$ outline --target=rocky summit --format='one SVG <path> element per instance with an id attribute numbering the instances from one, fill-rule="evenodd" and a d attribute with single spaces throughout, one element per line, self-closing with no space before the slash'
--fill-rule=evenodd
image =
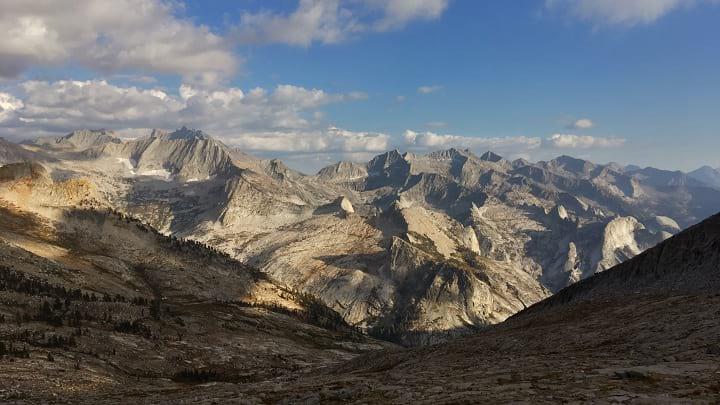
<path id="1" fill-rule="evenodd" d="M 540 162 L 510 161 L 490 151 L 478 156 L 469 150 L 449 149 L 421 155 L 394 150 L 376 156 L 368 162 L 339 162 L 310 175 L 295 171 L 276 159 L 265 161 L 228 146 L 201 130 L 183 128 L 171 132 L 157 130 L 135 139 L 122 139 L 109 130 L 79 130 L 58 138 L 43 138 L 17 145 L 0 139 L 0 350 L 7 367 L 0 368 L 2 379 L 13 383 L 0 391 L 1 399 L 43 403 L 58 393 L 89 402 L 114 402 L 129 395 L 152 402 L 215 398 L 224 401 L 246 397 L 249 402 L 385 401 L 472 402 L 481 394 L 502 402 L 538 395 L 548 401 L 582 401 L 596 395 L 651 401 L 663 399 L 653 385 L 670 383 L 673 400 L 691 396 L 685 383 L 694 380 L 697 397 L 709 399 L 718 386 L 715 345 L 718 271 L 718 217 L 702 221 L 720 210 L 720 193 L 709 170 L 693 173 L 595 163 L 567 156 Z M 40 370 L 50 377 L 40 382 L 33 378 Z"/>

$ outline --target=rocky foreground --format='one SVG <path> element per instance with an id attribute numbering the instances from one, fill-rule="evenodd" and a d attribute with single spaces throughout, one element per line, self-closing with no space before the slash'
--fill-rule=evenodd
<path id="1" fill-rule="evenodd" d="M 299 376 L 290 381 L 278 379 L 257 384 L 242 385 L 214 383 L 165 391 L 135 393 L 133 401 L 155 403 L 317 403 L 398 403 L 417 404 L 492 403 L 640 403 L 648 404 L 713 403 L 720 401 L 720 321 L 718 317 L 720 298 L 717 294 L 696 296 L 648 297 L 627 302 L 594 302 L 554 309 L 540 315 L 523 317 L 494 327 L 475 336 L 421 349 L 377 353 L 306 376 Z M 92 397 L 92 402 L 112 402 L 124 399 L 124 395 Z"/>

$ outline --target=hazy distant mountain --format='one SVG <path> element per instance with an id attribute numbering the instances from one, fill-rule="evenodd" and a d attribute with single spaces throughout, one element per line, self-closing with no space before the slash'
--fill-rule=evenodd
<path id="1" fill-rule="evenodd" d="M 709 166 L 703 166 L 693 171 L 688 173 L 688 176 L 707 185 L 711 187 L 720 188 L 720 169 L 715 169 Z"/>
<path id="2" fill-rule="evenodd" d="M 656 186 L 703 186 L 702 182 L 698 181 L 682 171 L 671 171 L 653 168 L 654 167 L 645 167 L 647 168 L 632 170 L 627 170 L 626 173 L 630 174 L 634 177 L 644 182 L 644 183 Z"/>
<path id="3" fill-rule="evenodd" d="M 31 145 L 48 147 L 54 149 L 66 149 L 83 150 L 92 147 L 109 143 L 121 143 L 120 139 L 116 137 L 113 131 L 101 129 L 102 130 L 78 130 L 64 136 L 56 137 L 45 137 L 26 142 L 27 144 Z"/>
<path id="4" fill-rule="evenodd" d="M 366 333 L 410 345 L 435 342 L 496 323 L 568 285 L 620 263 L 720 209 L 720 193 L 683 174 L 654 169 L 624 170 L 616 165 L 602 165 L 567 156 L 536 163 L 520 160 L 511 162 L 491 152 L 478 156 L 468 150 L 450 149 L 422 155 L 392 151 L 380 154 L 367 163 L 341 162 L 322 169 L 315 175 L 302 175 L 277 160 L 261 160 L 231 148 L 201 131 L 185 128 L 169 133 L 157 130 L 142 139 L 117 140 L 104 131 L 79 131 L 52 142 L 38 141 L 12 150 L 33 152 L 54 183 L 14 190 L 3 197 L 26 209 L 44 213 L 45 207 L 91 202 L 140 219 L 166 234 L 203 242 L 257 268 L 281 286 L 312 295 Z M 55 184 L 74 180 L 73 189 Z M 69 142 L 73 147 L 56 147 Z"/>

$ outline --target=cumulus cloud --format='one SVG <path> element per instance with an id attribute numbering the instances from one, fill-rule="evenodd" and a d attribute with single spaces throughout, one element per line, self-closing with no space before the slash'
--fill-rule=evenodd
<path id="1" fill-rule="evenodd" d="M 684 7 L 691 7 L 699 3 L 715 2 L 717 0 L 546 0 L 546 7 L 550 9 L 558 9 L 563 10 L 571 16 L 601 24 L 630 26 L 642 24 L 650 24 L 673 10 Z"/>
<path id="2" fill-rule="evenodd" d="M 307 152 L 342 153 L 371 152 L 383 152 L 389 148 L 389 136 L 379 133 L 355 132 L 332 127 L 326 129 L 287 131 L 256 132 L 235 137 L 228 137 L 226 141 L 245 150 L 252 151 L 290 152 L 297 153 Z"/>
<path id="3" fill-rule="evenodd" d="M 529 156 L 537 153 L 546 154 L 558 149 L 590 149 L 619 147 L 625 144 L 625 139 L 614 137 L 598 137 L 567 134 L 554 134 L 544 139 L 540 137 L 517 136 L 501 137 L 480 137 L 439 134 L 431 132 L 418 132 L 410 130 L 406 130 L 403 136 L 404 145 L 409 149 L 420 152 L 424 152 L 453 147 L 465 148 L 480 152 L 488 150 L 508 156 L 529 158 Z"/>
<path id="4" fill-rule="evenodd" d="M 227 42 L 207 28 L 176 16 L 175 2 L 167 2 L 159 0 L 88 0 L 80 6 L 61 0 L 50 0 L 39 2 L 32 2 L 21 0 L 0 1 L 0 31 L 5 33 L 0 45 L 0 77 L 15 77 L 32 66 L 57 66 L 65 64 L 76 64 L 105 72 L 132 70 L 182 75 L 188 81 L 212 83 L 233 73 L 238 65 L 238 59 L 231 51 Z"/>
<path id="5" fill-rule="evenodd" d="M 417 92 L 420 94 L 430 94 L 438 91 L 442 89 L 444 87 L 437 85 L 427 85 L 429 86 L 424 86 L 418 87 Z"/>
<path id="6" fill-rule="evenodd" d="M 589 129 L 593 127 L 594 127 L 594 123 L 592 120 L 585 118 L 581 119 L 579 119 L 574 122 L 570 125 L 571 128 L 576 129 Z"/>
<path id="7" fill-rule="evenodd" d="M 179 74 L 185 82 L 213 86 L 234 74 L 242 60 L 232 49 L 239 43 L 278 43 L 307 46 L 315 42 L 326 44 L 340 42 L 361 33 L 386 31 L 400 29 L 412 21 L 436 19 L 442 15 L 450 0 L 300 0 L 296 9 L 289 14 L 266 11 L 240 14 L 239 22 L 221 34 L 182 16 L 183 3 L 176 0 L 86 0 L 80 5 L 64 0 L 27 1 L 23 0 L 0 1 L 0 31 L 5 33 L 0 45 L 0 78 L 16 78 L 33 66 L 54 67 L 79 66 L 118 76 L 127 73 L 132 77 L 150 81 L 152 74 Z"/>
<path id="8" fill-rule="evenodd" d="M 307 89 L 292 85 L 278 85 L 272 96 L 273 101 L 279 104 L 293 106 L 301 108 L 314 108 L 332 102 L 342 100 L 344 96 L 339 94 L 329 94 L 322 90 L 314 89 Z"/>
<path id="9" fill-rule="evenodd" d="M 339 0 L 300 0 L 296 9 L 288 14 L 281 14 L 270 11 L 263 11 L 255 13 L 242 13 L 239 24 L 233 28 L 236 39 L 243 43 L 279 43 L 298 46 L 308 46 L 314 43 L 332 44 L 344 41 L 361 33 L 372 32 L 380 32 L 399 29 L 415 20 L 431 20 L 440 17 L 446 8 L 449 0 L 362 0 L 351 2 L 343 2 Z"/>
<path id="10" fill-rule="evenodd" d="M 11 120 L 10 119 L 14 116 L 14 112 L 19 109 L 23 107 L 23 102 L 12 95 L 7 93 L 0 92 L 0 123 Z"/>
<path id="11" fill-rule="evenodd" d="M 430 132 L 417 132 L 410 130 L 406 130 L 403 137 L 406 146 L 412 149 L 421 150 L 427 150 L 440 149 L 452 147 L 458 147 L 479 150 L 510 151 L 518 153 L 528 150 L 535 149 L 541 146 L 542 142 L 541 138 L 520 136 L 512 137 L 478 137 L 451 135 L 443 135 Z"/>
<path id="12" fill-rule="evenodd" d="M 103 81 L 27 81 L 20 84 L 18 96 L 0 92 L 0 128 L 5 136 L 21 139 L 42 134 L 61 134 L 80 128 L 106 128 L 120 130 L 123 136 L 134 137 L 142 135 L 146 128 L 174 128 L 184 125 L 201 128 L 227 142 L 251 151 L 318 152 L 318 151 L 347 153 L 384 151 L 389 146 L 389 136 L 380 133 L 354 132 L 327 126 L 323 121 L 323 114 L 316 109 L 326 105 L 363 98 L 358 92 L 339 94 L 289 85 L 278 85 L 274 89 L 254 88 L 246 91 L 236 88 L 212 90 L 182 84 L 175 95 L 161 89 L 144 89 L 132 86 L 122 87 Z"/>
<path id="13" fill-rule="evenodd" d="M 156 119 L 163 123 L 183 108 L 183 103 L 171 97 L 162 90 L 148 90 L 135 87 L 117 87 L 105 81 L 62 81 L 54 82 L 36 81 L 27 81 L 20 84 L 20 97 L 24 103 L 23 107 L 15 110 L 17 130 L 21 132 L 26 129 L 45 132 L 61 132 L 75 129 L 79 126 L 94 128 L 138 127 L 153 127 L 152 121 Z"/>
<path id="14" fill-rule="evenodd" d="M 547 139 L 547 142 L 552 146 L 558 148 L 580 149 L 599 148 L 606 148 L 619 147 L 625 144 L 626 140 L 622 138 L 612 137 L 603 137 L 585 136 L 570 134 L 554 134 Z"/>

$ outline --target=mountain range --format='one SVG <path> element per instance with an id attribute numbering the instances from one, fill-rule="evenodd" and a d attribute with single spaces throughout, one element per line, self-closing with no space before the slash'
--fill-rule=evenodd
<path id="1" fill-rule="evenodd" d="M 566 286 L 614 266 L 717 211 L 720 190 L 690 174 L 656 169 L 602 165 L 564 155 L 547 162 L 509 161 L 490 151 L 478 157 L 469 150 L 449 149 L 422 155 L 389 150 L 366 163 L 339 162 L 309 176 L 292 170 L 278 160 L 261 160 L 228 146 L 200 130 L 182 128 L 172 132 L 155 130 L 145 137 L 125 141 L 106 130 L 80 130 L 61 137 L 36 139 L 19 145 L 3 141 L 0 155 L 5 163 L 31 160 L 42 167 L 42 181 L 3 192 L 7 200 L 39 214 L 48 207 L 74 206 L 79 201 L 96 209 L 110 209 L 141 221 L 162 234 L 208 245 L 260 271 L 278 284 L 313 296 L 337 313 L 349 324 L 369 335 L 409 346 L 438 342 L 497 323 Z"/>
<path id="2" fill-rule="evenodd" d="M 0 377 L 11 384 L 0 391 L 0 400 L 43 403 L 58 395 L 90 403 L 116 403 L 131 397 L 150 403 L 194 401 L 305 402 L 473 402 L 480 395 L 495 402 L 510 402 L 536 395 L 543 402 L 602 400 L 679 401 L 689 398 L 711 401 L 717 391 L 719 256 L 720 190 L 710 182 L 712 169 L 689 173 L 591 162 L 563 155 L 547 162 L 510 161 L 490 151 L 479 156 L 468 150 L 450 149 L 421 155 L 389 150 L 366 163 L 338 162 L 310 176 L 290 169 L 278 160 L 259 159 L 228 146 L 199 130 L 184 128 L 171 132 L 155 130 L 145 137 L 126 140 L 107 130 L 81 130 L 62 136 L 15 143 L 0 140 L 0 363 Z M 38 371 L 50 377 L 38 381 Z"/>
<path id="3" fill-rule="evenodd" d="M 572 285 L 503 322 L 467 337 L 434 346 L 397 351 L 389 350 L 367 354 L 332 368 L 321 370 L 288 383 L 272 381 L 225 390 L 209 387 L 190 393 L 184 393 L 181 397 L 200 398 L 216 395 L 221 399 L 262 397 L 265 401 L 307 402 L 320 401 L 355 403 L 522 403 L 531 398 L 533 403 L 714 403 L 720 399 L 718 365 L 720 358 L 720 319 L 717 315 L 720 307 L 720 215 L 716 215 L 623 263 Z"/>
<path id="4" fill-rule="evenodd" d="M 709 166 L 703 166 L 689 173 L 688 172 L 688 176 L 702 183 L 716 188 L 720 188 L 720 168 L 713 168 Z"/>

